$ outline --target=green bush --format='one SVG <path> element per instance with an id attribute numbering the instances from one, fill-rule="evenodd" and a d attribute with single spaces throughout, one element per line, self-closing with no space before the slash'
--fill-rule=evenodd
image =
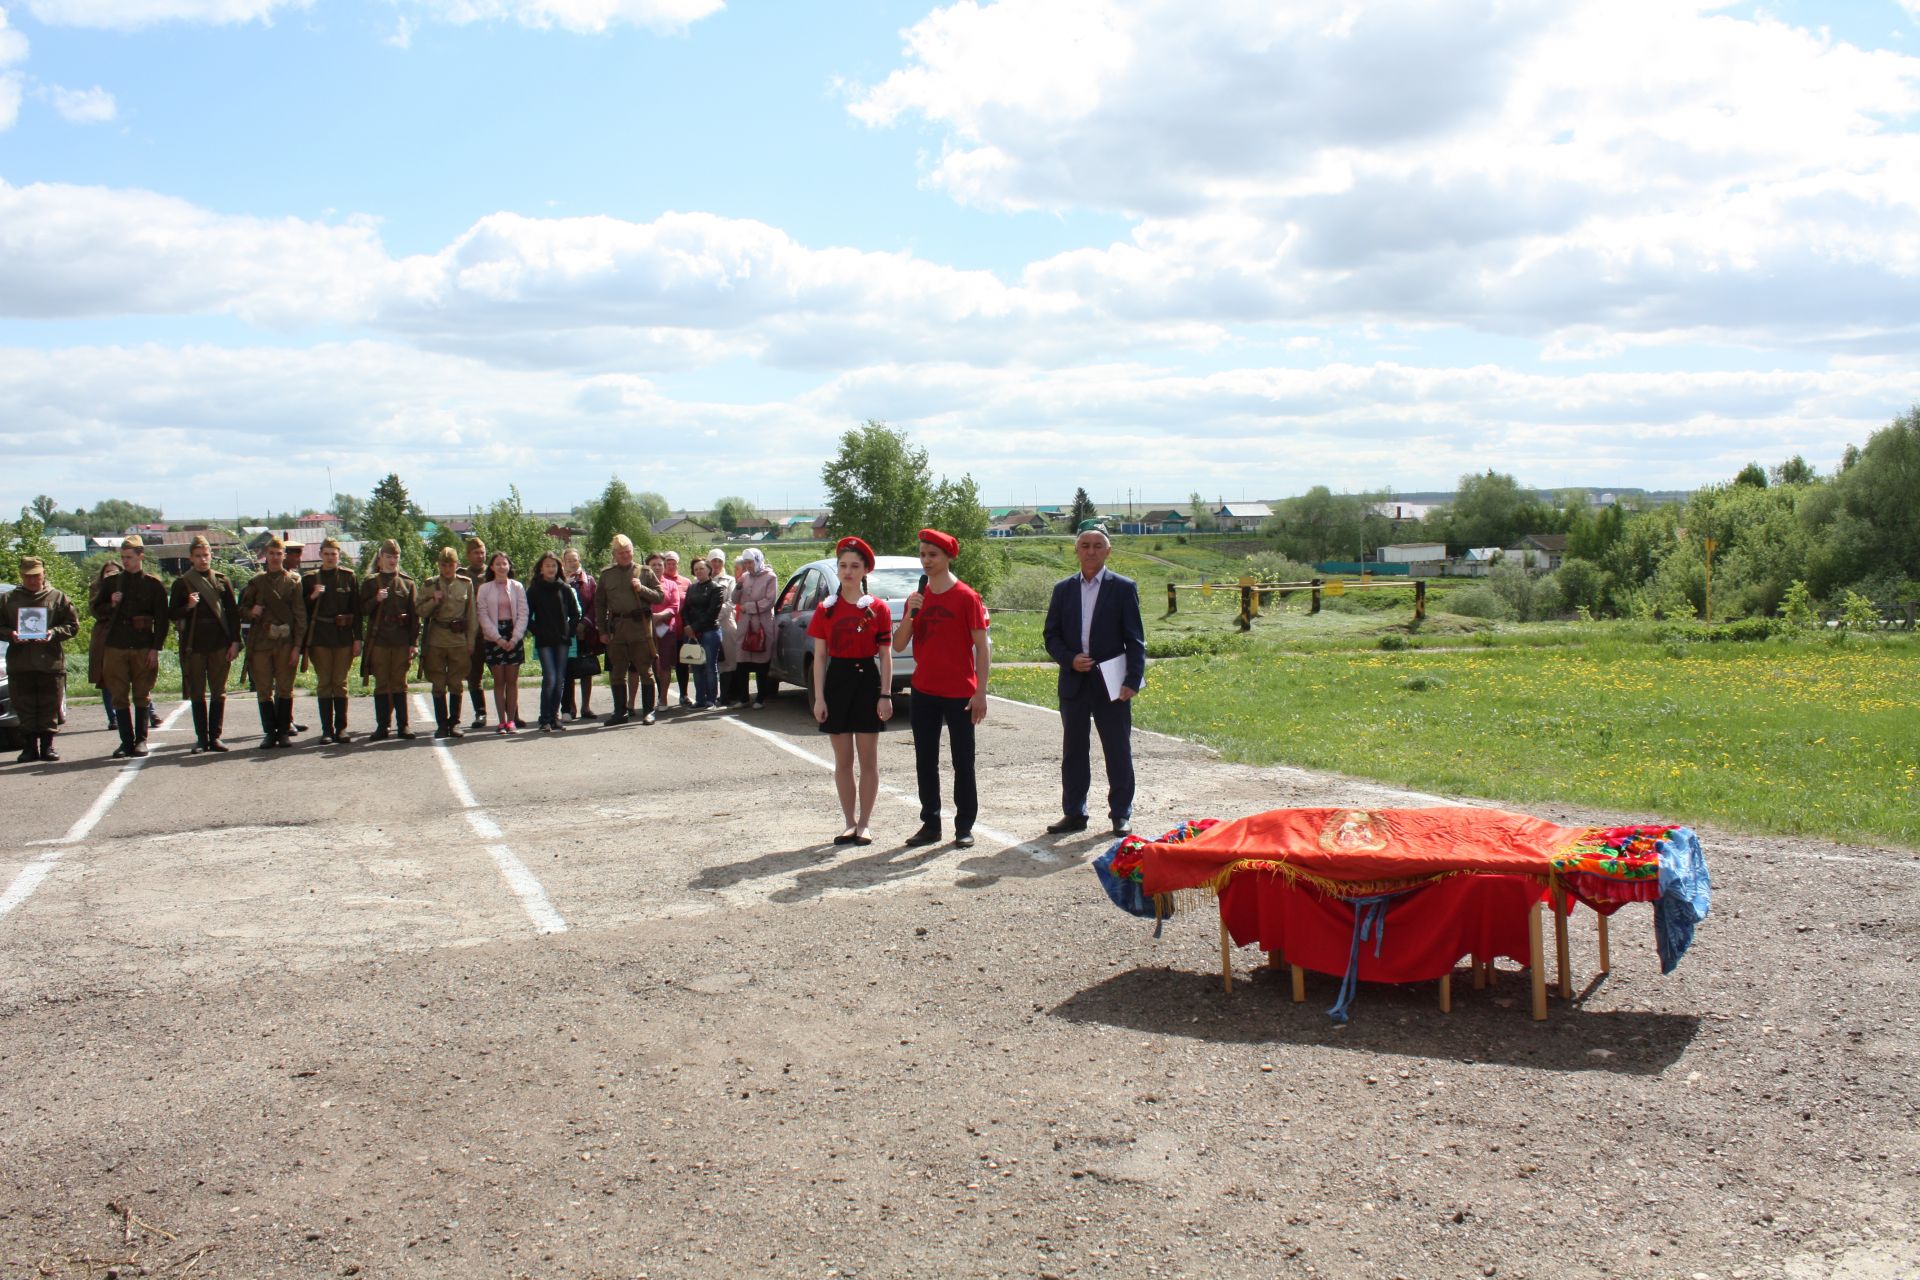
<path id="1" fill-rule="evenodd" d="M 1053 587 L 1061 575 L 1039 566 L 1022 565 L 1017 567 L 994 587 L 991 602 L 993 609 L 1039 611 L 1048 608 Z"/>
<path id="2" fill-rule="evenodd" d="M 1396 634 L 1390 634 L 1379 637 L 1378 646 L 1381 650 L 1392 651 L 1404 650 L 1412 647 L 1409 638 Z"/>
<path id="3" fill-rule="evenodd" d="M 1499 621 L 1512 620 L 1513 612 L 1507 601 L 1490 587 L 1474 586 L 1452 592 L 1447 597 L 1447 611 L 1460 615 Z"/>

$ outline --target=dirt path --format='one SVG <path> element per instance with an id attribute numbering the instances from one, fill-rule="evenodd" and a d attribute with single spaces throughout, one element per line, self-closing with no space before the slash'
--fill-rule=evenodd
<path id="1" fill-rule="evenodd" d="M 1315 978 L 1301 1007 L 1243 955 L 1234 995 L 1221 994 L 1212 919 L 1178 917 L 1161 940 L 1108 906 L 1084 863 L 1105 839 L 1037 836 L 1058 805 L 1052 716 L 998 701 L 982 737 L 983 839 L 974 850 L 900 848 L 914 809 L 891 795 L 873 848 L 836 848 L 825 745 L 791 698 L 745 722 L 704 715 L 657 726 L 462 743 L 451 752 L 471 807 L 430 744 L 243 754 L 206 764 L 164 748 L 0 927 L 0 1275 L 382 1276 L 1524 1276 L 1897 1277 L 1920 1269 L 1920 1098 L 1912 990 L 1920 867 L 1913 853 L 1707 834 L 1716 910 L 1681 970 L 1659 977 L 1644 908 L 1618 917 L 1613 976 L 1591 985 L 1590 925 L 1575 930 L 1582 997 L 1535 1025 L 1515 975 L 1439 1014 L 1431 986 L 1364 989 L 1348 1027 L 1327 1020 L 1335 980 Z M 1142 826 L 1286 805 L 1421 803 L 1403 792 L 1296 770 L 1233 767 L 1188 744 L 1141 734 Z M 105 733 L 69 738 L 69 765 L 0 779 L 7 829 L 58 837 L 113 779 Z M 545 932 L 496 850 L 530 876 L 566 931 Z M 895 732 L 881 746 L 888 782 L 911 790 L 910 744 Z M 53 845 L 0 845 L 0 891 Z"/>

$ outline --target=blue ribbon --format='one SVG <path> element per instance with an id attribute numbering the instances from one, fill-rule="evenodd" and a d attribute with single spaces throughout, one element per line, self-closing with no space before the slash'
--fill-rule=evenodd
<path id="1" fill-rule="evenodd" d="M 1348 965 L 1335 1004 L 1326 1011 L 1335 1024 L 1345 1024 L 1348 1020 L 1350 1007 L 1357 992 L 1360 944 L 1370 938 L 1374 942 L 1374 958 L 1380 958 L 1388 906 L 1397 893 L 1348 900 L 1354 914 L 1354 925 Z"/>

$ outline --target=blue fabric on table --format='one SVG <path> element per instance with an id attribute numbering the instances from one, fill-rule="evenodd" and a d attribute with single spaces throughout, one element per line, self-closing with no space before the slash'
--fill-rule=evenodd
<path id="1" fill-rule="evenodd" d="M 1145 893 L 1140 883 L 1130 878 L 1121 878 L 1112 872 L 1112 863 L 1127 841 L 1124 837 L 1115 843 L 1093 863 L 1093 867 L 1105 891 L 1114 904 L 1130 914 L 1152 920 L 1156 915 L 1153 898 Z M 1159 918 L 1169 918 L 1173 913 L 1172 900 L 1169 896 Z"/>
<path id="2" fill-rule="evenodd" d="M 1660 896 L 1654 903 L 1656 942 L 1663 975 L 1672 972 L 1689 949 L 1696 926 L 1708 916 L 1711 899 L 1711 884 L 1701 844 L 1693 829 L 1677 827 L 1658 843 Z"/>

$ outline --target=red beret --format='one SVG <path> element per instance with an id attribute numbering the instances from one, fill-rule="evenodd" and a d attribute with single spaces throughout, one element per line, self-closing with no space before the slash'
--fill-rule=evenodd
<path id="1" fill-rule="evenodd" d="M 924 528 L 919 531 L 918 540 L 935 547 L 943 552 L 951 559 L 957 559 L 959 552 L 959 542 L 949 534 L 930 528 Z"/>
<path id="2" fill-rule="evenodd" d="M 857 536 L 849 536 L 841 539 L 836 546 L 835 557 L 848 550 L 854 550 L 861 556 L 869 571 L 875 567 L 875 556 L 869 544 Z"/>

